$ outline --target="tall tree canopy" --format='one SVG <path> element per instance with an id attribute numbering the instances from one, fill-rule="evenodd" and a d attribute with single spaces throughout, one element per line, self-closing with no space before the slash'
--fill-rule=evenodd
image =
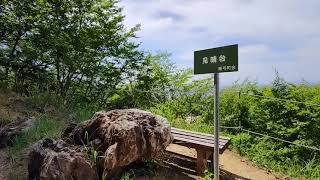
<path id="1" fill-rule="evenodd" d="M 27 94 L 35 90 L 44 91 L 55 92 L 63 96 L 68 96 L 68 94 L 75 94 L 85 98 L 97 98 L 98 95 L 104 93 L 96 93 L 116 88 L 119 84 L 124 82 L 124 78 L 128 75 L 133 78 L 138 77 L 141 67 L 147 65 L 143 53 L 137 49 L 139 44 L 132 42 L 135 37 L 135 32 L 140 29 L 138 25 L 128 30 L 123 23 L 125 17 L 121 14 L 122 10 L 117 4 L 116 0 L 76 0 L 72 1 L 66 0 L 2 0 L 0 7 L 0 38 L 1 42 L 0 49 L 0 71 L 2 80 L 6 85 L 15 87 L 16 91 Z"/>

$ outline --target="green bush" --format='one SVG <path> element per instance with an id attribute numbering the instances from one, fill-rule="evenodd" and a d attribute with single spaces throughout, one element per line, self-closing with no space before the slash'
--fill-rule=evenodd
<path id="1" fill-rule="evenodd" d="M 318 138 L 320 131 L 320 84 L 315 84 L 311 85 L 304 82 L 300 84 L 292 84 L 285 81 L 277 74 L 275 79 L 271 85 L 267 86 L 258 86 L 257 83 L 248 81 L 241 83 L 236 82 L 230 87 L 223 88 L 220 95 L 220 125 L 225 126 L 239 126 L 240 122 L 243 128 L 249 130 L 304 145 L 320 148 L 320 138 Z M 240 132 L 236 129 L 230 130 L 221 129 L 226 133 L 232 135 L 232 140 L 233 148 L 237 150 L 258 164 L 273 170 L 295 177 L 313 178 L 319 176 L 320 156 L 313 150 L 299 146 L 290 145 L 290 144 L 267 138 L 245 133 L 237 134 Z M 193 83 L 189 83 L 187 78 L 179 84 L 177 92 L 170 100 L 152 107 L 151 111 L 168 118 L 173 127 L 202 132 L 213 133 L 213 115 L 211 114 L 213 110 L 212 104 L 213 100 L 211 88 L 202 88 L 202 91 L 198 91 L 198 86 L 212 83 L 211 79 L 206 79 Z M 185 122 L 189 115 L 195 117 L 195 121 L 190 123 Z"/>

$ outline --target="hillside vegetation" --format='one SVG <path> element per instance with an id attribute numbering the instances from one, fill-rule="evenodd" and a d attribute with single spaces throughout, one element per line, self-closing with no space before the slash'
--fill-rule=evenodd
<path id="1" fill-rule="evenodd" d="M 54 1 L 9 0 L 4 2 L 0 7 L 1 40 L 0 45 L 0 79 L 1 91 L 14 91 L 27 98 L 28 103 L 23 106 L 33 109 L 31 114 L 36 118 L 35 127 L 17 138 L 14 157 L 27 150 L 31 144 L 44 137 L 58 137 L 67 122 L 75 121 L 79 122 L 90 118 L 94 112 L 102 109 L 137 108 L 148 110 L 168 118 L 173 126 L 202 132 L 213 133 L 213 78 L 194 78 L 191 69 L 178 70 L 170 60 L 170 53 L 153 54 L 139 49 L 135 34 L 139 29 L 139 25 L 132 28 L 124 27 L 124 16 L 116 1 L 91 0 L 71 1 L 64 0 Z M 221 126 L 240 127 L 244 129 L 221 129 L 225 135 L 232 137 L 232 148 L 260 165 L 293 177 L 312 178 L 320 178 L 320 162 L 319 151 L 252 134 L 245 130 L 256 132 L 293 142 L 297 144 L 320 148 L 320 84 L 310 84 L 304 81 L 298 84 L 288 83 L 276 72 L 273 82 L 267 86 L 260 86 L 253 81 L 236 82 L 232 85 L 222 89 L 220 107 Z M 8 124 L 13 116 L 1 112 L 0 125 Z M 30 114 L 28 109 L 21 115 Z"/>

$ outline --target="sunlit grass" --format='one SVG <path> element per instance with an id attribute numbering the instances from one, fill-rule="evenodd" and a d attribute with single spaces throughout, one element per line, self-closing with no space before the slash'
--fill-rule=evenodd
<path id="1" fill-rule="evenodd" d="M 28 147 L 38 141 L 44 138 L 51 138 L 56 139 L 60 137 L 62 131 L 65 124 L 64 122 L 58 119 L 53 118 L 45 114 L 37 114 L 35 118 L 33 126 L 31 128 L 24 131 L 21 134 L 17 136 L 15 140 L 14 149 L 18 151 Z"/>
<path id="2" fill-rule="evenodd" d="M 288 176 L 294 179 L 318 179 L 320 176 L 320 162 L 318 154 L 314 154 L 314 158 L 310 159 L 303 159 L 300 157 L 296 157 L 291 155 L 295 147 L 290 146 L 288 147 L 282 143 L 267 139 L 268 138 L 256 137 L 251 135 L 247 133 L 240 133 L 242 134 L 232 135 L 232 149 L 238 152 L 247 157 L 252 161 L 258 165 L 266 168 L 283 175 L 284 176 Z"/>

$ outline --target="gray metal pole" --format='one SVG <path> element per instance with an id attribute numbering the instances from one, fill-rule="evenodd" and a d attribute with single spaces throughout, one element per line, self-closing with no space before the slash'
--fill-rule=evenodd
<path id="1" fill-rule="evenodd" d="M 214 178 L 215 180 L 219 180 L 219 75 L 220 74 L 216 73 L 214 75 L 214 85 L 215 89 L 214 104 L 214 157 L 213 155 L 214 161 Z"/>

